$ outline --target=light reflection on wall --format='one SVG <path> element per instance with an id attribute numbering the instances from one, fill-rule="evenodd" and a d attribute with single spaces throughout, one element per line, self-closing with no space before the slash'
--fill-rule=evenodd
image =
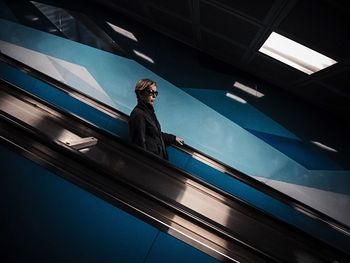
<path id="1" fill-rule="evenodd" d="M 60 59 L 25 48 L 0 40 L 1 52 L 39 71 L 52 77 L 57 80 L 76 88 L 81 91 L 94 96 L 100 100 L 111 105 L 114 105 L 113 101 L 96 80 L 85 67 Z"/>

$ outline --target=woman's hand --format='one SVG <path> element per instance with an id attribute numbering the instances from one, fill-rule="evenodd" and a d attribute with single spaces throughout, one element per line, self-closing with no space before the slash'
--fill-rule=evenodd
<path id="1" fill-rule="evenodd" d="M 184 140 L 181 138 L 176 136 L 176 143 L 181 144 L 179 145 L 183 145 L 184 144 Z"/>

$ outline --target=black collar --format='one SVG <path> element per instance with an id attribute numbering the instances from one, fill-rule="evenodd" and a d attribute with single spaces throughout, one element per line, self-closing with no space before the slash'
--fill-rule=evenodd
<path id="1" fill-rule="evenodd" d="M 152 105 L 141 100 L 138 100 L 137 108 L 138 107 L 142 109 L 148 111 L 152 111 L 150 112 L 154 113 L 154 107 Z"/>

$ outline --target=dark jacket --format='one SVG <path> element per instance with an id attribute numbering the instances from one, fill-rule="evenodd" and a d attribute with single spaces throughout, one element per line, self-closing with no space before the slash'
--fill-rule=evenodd
<path id="1" fill-rule="evenodd" d="M 131 142 L 156 155 L 164 159 L 168 160 L 168 155 L 165 147 L 175 142 L 176 137 L 174 135 L 161 132 L 161 128 L 159 123 L 156 117 L 153 106 L 149 104 L 139 100 L 138 103 L 131 113 L 129 121 L 129 134 Z"/>

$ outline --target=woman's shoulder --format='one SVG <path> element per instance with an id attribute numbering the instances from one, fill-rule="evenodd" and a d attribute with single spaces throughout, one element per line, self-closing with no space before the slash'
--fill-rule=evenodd
<path id="1" fill-rule="evenodd" d="M 147 114 L 144 109 L 140 108 L 142 107 L 135 106 L 135 107 L 132 111 L 130 115 L 130 119 L 131 118 L 143 117 L 147 115 Z"/>

